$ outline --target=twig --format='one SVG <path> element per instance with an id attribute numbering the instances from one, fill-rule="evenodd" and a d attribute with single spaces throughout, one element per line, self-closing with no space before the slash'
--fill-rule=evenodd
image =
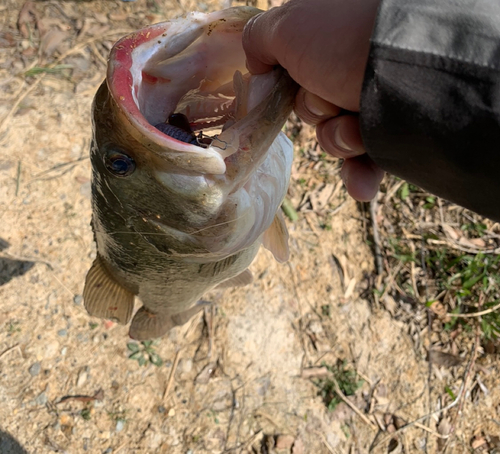
<path id="1" fill-rule="evenodd" d="M 18 344 L 20 343 L 18 343 L 6 349 L 1 353 L 0 354 L 0 358 L 1 358 L 9 352 L 13 350 L 20 345 Z"/>
<path id="2" fill-rule="evenodd" d="M 180 351 L 179 349 L 176 353 L 170 374 L 166 389 L 165 390 L 163 397 L 163 401 L 167 402 L 166 401 L 167 398 L 173 383 L 176 370 L 180 357 Z"/>
<path id="3" fill-rule="evenodd" d="M 352 402 L 348 400 L 341 390 L 335 378 L 332 377 L 330 378 L 334 385 L 335 391 L 339 398 L 355 412 L 372 430 L 377 430 L 377 426 L 366 417 Z"/>
<path id="4" fill-rule="evenodd" d="M 389 440 L 393 438 L 397 434 L 413 426 L 416 426 L 421 422 L 431 417 L 442 413 L 452 408 L 457 405 L 461 396 L 464 391 L 464 387 L 462 383 L 462 385 L 459 394 L 455 400 L 447 406 L 433 412 L 427 414 L 407 424 L 406 424 L 390 434 L 389 434 L 371 447 L 370 452 L 377 446 L 384 443 Z M 431 430 L 426 427 L 424 430 Z"/>
<path id="5" fill-rule="evenodd" d="M 72 165 L 90 158 L 88 156 L 84 156 L 77 159 L 70 161 L 58 164 L 52 167 L 37 174 L 30 180 L 28 184 L 38 180 L 43 176 L 55 170 L 57 170 L 64 167 Z"/>
<path id="6" fill-rule="evenodd" d="M 380 244 L 380 237 L 378 228 L 378 224 L 376 218 L 376 214 L 378 205 L 377 196 L 371 200 L 370 205 L 370 215 L 372 223 L 373 236 L 374 242 L 375 256 L 377 271 L 377 275 L 382 275 L 384 271 L 381 249 Z"/>
<path id="7" fill-rule="evenodd" d="M 488 309 L 481 311 L 467 314 L 463 314 L 447 313 L 446 315 L 451 317 L 462 318 L 471 318 L 480 317 L 482 316 L 493 312 L 500 308 L 500 303 Z"/>
<path id="8" fill-rule="evenodd" d="M 104 64 L 105 68 L 106 67 L 108 63 L 106 59 L 102 56 L 96 46 L 95 42 L 91 42 L 90 46 L 93 52 L 99 61 Z"/>
<path id="9" fill-rule="evenodd" d="M 477 356 L 478 347 L 480 342 L 480 333 L 481 335 L 480 323 L 477 322 L 475 339 L 472 352 L 471 357 L 467 366 L 465 374 L 463 381 L 463 392 L 459 397 L 459 407 L 457 412 L 451 424 L 451 428 L 449 433 L 449 437 L 454 433 L 457 420 L 461 416 L 465 399 L 465 395 L 470 378 L 471 372 L 475 363 Z M 478 305 L 480 308 L 484 301 L 484 295 L 482 292 L 479 298 Z M 442 452 L 445 453 L 448 447 L 450 438 L 448 439 Z"/>
<path id="10" fill-rule="evenodd" d="M 337 454 L 337 451 L 334 450 L 334 448 L 332 448 L 328 442 L 325 436 L 322 432 L 318 431 L 315 430 L 314 432 L 320 437 L 323 443 L 331 454 Z"/>
<path id="11" fill-rule="evenodd" d="M 20 160 L 19 159 L 18 164 L 17 170 L 16 183 L 15 195 L 17 198 L 19 191 L 20 185 L 21 171 L 22 161 Z"/>
<path id="12" fill-rule="evenodd" d="M 262 429 L 259 429 L 257 432 L 247 439 L 247 441 L 243 442 L 241 445 L 230 448 L 224 450 L 222 454 L 225 454 L 234 451 L 239 450 L 239 452 L 243 452 L 244 449 L 250 444 L 262 433 Z"/>
<path id="13" fill-rule="evenodd" d="M 447 411 L 460 403 L 460 407 L 457 416 L 461 413 L 461 409 L 466 392 L 466 390 L 469 380 L 471 371 L 476 359 L 480 332 L 479 325 L 476 334 L 476 339 L 474 346 L 464 377 L 459 393 L 455 400 L 445 407 L 425 415 L 401 427 L 394 432 L 388 435 L 372 446 L 371 450 L 377 446 L 384 443 L 395 436 L 398 433 L 412 426 L 415 426 L 427 431 L 431 430 L 424 426 L 423 427 L 417 426 L 417 424 L 431 417 Z M 441 438 L 449 438 L 453 432 L 453 425 L 449 434 L 441 436 Z"/>
<path id="14" fill-rule="evenodd" d="M 104 397 L 104 393 L 102 389 L 99 389 L 93 396 L 85 395 L 71 395 L 62 397 L 56 404 L 56 405 L 72 400 L 74 400 L 82 402 L 91 402 L 96 400 L 98 401 L 102 401 Z"/>

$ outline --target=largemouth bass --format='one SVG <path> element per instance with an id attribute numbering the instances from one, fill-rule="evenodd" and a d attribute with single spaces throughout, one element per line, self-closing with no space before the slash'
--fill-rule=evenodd
<path id="1" fill-rule="evenodd" d="M 86 309 L 91 315 L 128 324 L 133 311 L 135 295 L 144 304 L 135 314 L 130 327 L 130 337 L 141 340 L 159 337 L 175 326 L 183 324 L 204 306 L 200 299 L 204 293 L 219 285 L 232 286 L 248 284 L 253 279 L 248 268 L 262 243 L 280 262 L 288 259 L 288 233 L 279 209 L 288 187 L 293 155 L 292 145 L 281 130 L 292 109 L 297 86 L 282 67 L 264 75 L 252 76 L 247 73 L 241 39 L 245 23 L 260 10 L 248 7 L 238 7 L 208 14 L 190 13 L 185 17 L 147 27 L 120 40 L 111 50 L 106 78 L 96 94 L 93 105 L 93 138 L 91 147 L 93 226 L 98 255 L 87 275 L 83 294 Z"/>

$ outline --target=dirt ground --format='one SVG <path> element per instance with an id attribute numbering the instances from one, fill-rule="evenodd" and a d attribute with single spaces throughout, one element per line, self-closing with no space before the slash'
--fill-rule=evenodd
<path id="1" fill-rule="evenodd" d="M 291 256 L 289 263 L 280 265 L 263 249 L 251 267 L 257 281 L 245 288 L 215 291 L 205 298 L 215 303 L 212 309 L 148 347 L 128 339 L 127 328 L 90 318 L 82 305 L 83 281 L 95 254 L 90 225 L 90 102 L 104 75 L 107 55 L 113 43 L 129 31 L 194 10 L 209 11 L 228 6 L 230 1 L 159 0 L 115 1 L 46 1 L 2 0 L 0 10 L 0 453 L 264 453 L 324 453 L 499 452 L 500 417 L 498 355 L 485 356 L 482 345 L 464 344 L 456 351 L 458 363 L 429 362 L 428 350 L 437 342 L 426 334 L 426 312 L 410 309 L 406 317 L 400 316 L 403 304 L 386 298 L 378 305 L 373 297 L 377 281 L 369 207 L 348 199 L 339 177 L 339 163 L 324 156 L 318 148 L 312 130 L 292 118 L 286 127 L 297 148 L 289 198 L 298 213 L 298 221 L 289 221 Z M 341 363 L 358 374 L 359 388 L 330 412 L 323 401 L 325 371 Z M 159 365 L 128 358 L 134 348 L 156 352 Z M 481 362 L 468 368 L 474 351 Z M 465 376 L 469 386 L 459 395 Z"/>

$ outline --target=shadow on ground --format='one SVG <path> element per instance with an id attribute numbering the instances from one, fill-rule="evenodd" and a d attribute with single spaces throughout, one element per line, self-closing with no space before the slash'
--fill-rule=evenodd
<path id="1" fill-rule="evenodd" d="M 0 286 L 5 284 L 15 277 L 22 276 L 34 266 L 34 262 L 28 261 L 19 260 L 3 257 L 0 260 Z M 1 238 L 0 239 L 0 251 L 3 251 L 9 247 L 9 243 Z M 4 453 L 1 450 L 0 453 Z"/>
<path id="2" fill-rule="evenodd" d="M 28 454 L 26 450 L 10 435 L 0 429 L 0 453 L 5 454 Z"/>

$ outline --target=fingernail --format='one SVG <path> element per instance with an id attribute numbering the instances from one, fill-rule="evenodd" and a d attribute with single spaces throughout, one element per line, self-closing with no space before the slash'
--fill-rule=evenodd
<path id="1" fill-rule="evenodd" d="M 321 117 L 328 115 L 325 111 L 323 104 L 326 102 L 310 92 L 306 92 L 304 95 L 304 105 L 314 116 Z"/>
<path id="2" fill-rule="evenodd" d="M 340 132 L 340 128 L 338 125 L 337 127 L 334 134 L 334 139 L 336 146 L 346 151 L 353 151 L 351 147 L 349 147 L 345 141 L 343 139 Z"/>

